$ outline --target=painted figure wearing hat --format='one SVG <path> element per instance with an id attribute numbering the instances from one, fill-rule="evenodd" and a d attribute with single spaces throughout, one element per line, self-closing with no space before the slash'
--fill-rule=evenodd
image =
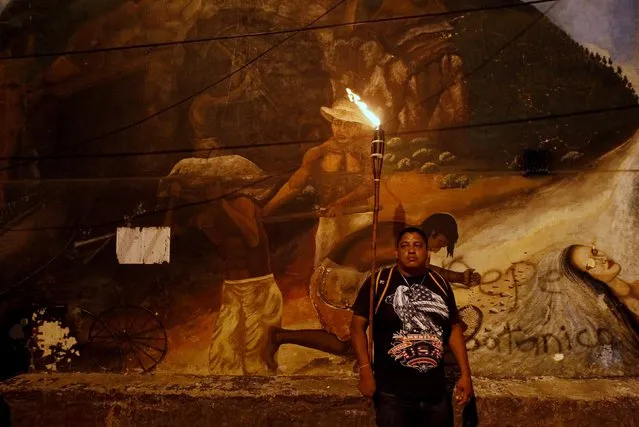
<path id="1" fill-rule="evenodd" d="M 313 187 L 318 197 L 320 210 L 320 221 L 316 235 L 315 266 L 329 252 L 339 240 L 343 236 L 370 223 L 372 219 L 372 213 L 347 214 L 346 207 L 354 210 L 372 196 L 372 191 L 369 155 L 369 147 L 372 128 L 369 122 L 356 105 L 345 99 L 339 99 L 330 107 L 321 107 L 321 114 L 331 122 L 333 136 L 322 144 L 308 150 L 304 156 L 301 166 L 280 189 L 264 208 L 264 214 L 269 215 L 298 195 L 309 185 Z"/>

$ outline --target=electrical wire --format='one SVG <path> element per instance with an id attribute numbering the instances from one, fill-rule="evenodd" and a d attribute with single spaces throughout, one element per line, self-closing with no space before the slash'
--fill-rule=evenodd
<path id="1" fill-rule="evenodd" d="M 25 162 L 0 169 L 0 172 L 20 167 L 33 162 L 52 159 L 95 158 L 104 158 L 124 156 L 134 156 L 160 154 L 194 153 L 201 150 L 185 149 L 174 149 L 172 150 L 160 150 L 130 153 L 110 153 L 65 155 L 35 156 L 10 157 L 11 160 L 25 160 Z M 222 79 L 171 106 L 165 108 L 132 124 L 124 126 L 81 142 L 61 151 L 65 151 L 86 145 L 136 126 L 193 98 L 231 75 Z M 562 0 L 552 0 L 553 5 L 544 12 L 540 12 L 540 16 L 528 25 L 478 66 L 469 72 L 464 74 L 463 78 L 467 78 L 491 62 L 508 47 L 520 38 L 546 15 L 553 8 Z M 221 147 L 221 149 L 238 149 L 283 146 L 297 144 L 310 144 L 323 142 L 319 140 L 301 140 L 299 141 L 290 141 L 227 147 Z M 420 106 L 441 95 L 452 86 L 453 82 L 449 82 L 442 89 L 426 98 L 419 101 L 417 105 Z M 431 129 L 410 131 L 414 133 L 434 132 L 454 129 Z M 259 59 L 259 55 L 248 63 L 243 65 L 240 69 Z M 340 4 L 335 4 L 327 13 L 336 8 Z M 530 2 L 518 5 L 518 6 L 535 4 Z M 393 123 L 398 118 L 384 124 Z M 496 6 L 485 10 L 500 8 Z M 478 8 L 473 11 L 483 10 L 482 8 Z M 2 160 L 9 160 L 3 156 Z M 210 151 L 210 149 L 205 149 L 204 151 Z M 316 21 L 322 18 L 321 15 Z"/>
<path id="2" fill-rule="evenodd" d="M 259 32 L 221 36 L 207 37 L 174 41 L 107 47 L 94 49 L 68 50 L 19 55 L 0 56 L 0 61 L 24 59 L 31 59 L 48 57 L 113 52 L 135 49 L 152 49 L 171 46 L 195 44 L 240 39 L 278 35 L 301 32 L 325 30 L 350 26 L 357 26 L 411 20 L 432 17 L 443 17 L 460 15 L 477 12 L 519 8 L 528 6 L 555 2 L 560 0 L 532 0 L 532 1 L 513 4 L 488 6 L 458 10 L 391 17 L 362 20 L 316 26 L 282 30 Z"/>
<path id="3" fill-rule="evenodd" d="M 325 141 L 320 139 L 311 139 L 309 140 L 299 140 L 276 142 L 270 142 L 258 144 L 249 144 L 201 149 L 179 149 L 127 152 L 75 154 L 43 156 L 24 156 L 0 157 L 0 160 L 26 160 L 35 162 L 49 160 L 76 159 L 84 160 L 88 159 L 117 158 L 157 155 L 192 154 L 220 151 L 251 149 L 267 147 L 278 147 L 307 144 L 317 144 Z M 526 123 L 530 123 L 601 114 L 609 112 L 616 112 L 639 109 L 639 104 L 628 105 L 553 114 L 486 122 L 418 129 L 386 133 L 386 137 L 391 137 L 411 135 L 417 135 L 491 127 L 498 127 Z"/>
<path id="4" fill-rule="evenodd" d="M 84 229 L 98 228 L 112 226 L 116 226 L 133 220 L 165 213 L 172 212 L 182 209 L 199 206 L 217 201 L 234 195 L 242 191 L 266 182 L 292 174 L 297 169 L 293 169 L 284 173 L 269 175 L 253 182 L 240 186 L 233 190 L 211 198 L 201 200 L 194 202 L 190 202 L 169 208 L 159 209 L 132 215 L 125 219 L 119 219 L 83 226 Z M 47 226 L 43 227 L 21 228 L 10 228 L 0 227 L 4 232 L 46 231 L 59 230 L 73 230 L 77 227 L 61 226 Z"/>
<path id="5" fill-rule="evenodd" d="M 235 75 L 255 63 L 262 58 L 302 31 L 302 29 L 310 26 L 319 21 L 339 7 L 342 4 L 347 0 L 339 0 L 322 14 L 301 29 L 288 35 L 276 43 L 272 46 L 245 63 L 226 75 L 198 90 L 190 95 L 143 118 L 131 123 L 73 145 L 71 149 L 85 146 L 97 141 L 117 134 L 140 125 L 160 115 L 165 112 L 177 107 L 194 98 Z M 0 169 L 0 172 L 29 164 L 27 163 L 22 164 Z"/>

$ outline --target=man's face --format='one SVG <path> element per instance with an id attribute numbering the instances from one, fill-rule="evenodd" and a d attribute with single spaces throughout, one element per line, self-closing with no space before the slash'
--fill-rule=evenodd
<path id="1" fill-rule="evenodd" d="M 353 139 L 358 137 L 362 134 L 363 126 L 362 124 L 355 122 L 351 122 L 334 119 L 332 122 L 332 128 L 334 136 L 337 141 L 341 143 L 347 143 Z"/>
<path id="2" fill-rule="evenodd" d="M 404 234 L 400 240 L 396 252 L 397 261 L 400 267 L 409 269 L 425 267 L 428 259 L 428 253 L 426 243 L 421 235 L 417 233 L 413 233 L 409 232 Z"/>

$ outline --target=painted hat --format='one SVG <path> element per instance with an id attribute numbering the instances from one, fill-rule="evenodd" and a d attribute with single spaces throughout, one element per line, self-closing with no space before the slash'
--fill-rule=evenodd
<path id="1" fill-rule="evenodd" d="M 328 121 L 332 122 L 336 119 L 347 122 L 353 122 L 363 124 L 370 127 L 374 127 L 368 119 L 364 115 L 356 104 L 346 99 L 342 98 L 335 101 L 332 107 L 321 107 L 321 113 Z"/>

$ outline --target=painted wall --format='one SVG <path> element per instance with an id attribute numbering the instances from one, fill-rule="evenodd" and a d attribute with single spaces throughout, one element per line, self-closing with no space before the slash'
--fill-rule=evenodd
<path id="1" fill-rule="evenodd" d="M 473 269 L 482 275 L 481 283 L 466 283 L 460 273 L 453 288 L 464 319 L 473 372 L 478 375 L 590 377 L 636 375 L 639 350 L 639 267 L 636 261 L 639 200 L 637 95 L 634 90 L 637 12 L 631 2 L 619 2 L 604 11 L 595 32 L 584 31 L 594 12 L 576 3 L 527 5 L 510 1 L 321 1 L 204 2 L 200 0 L 77 2 L 11 2 L 0 14 L 1 145 L 0 166 L 0 267 L 4 350 L 15 361 L 5 366 L 5 376 L 19 369 L 113 371 L 157 370 L 207 374 L 353 375 L 354 359 L 348 338 L 349 308 L 371 265 L 372 186 L 369 155 L 373 129 L 345 93 L 350 87 L 380 116 L 386 134 L 377 265 L 393 262 L 393 235 L 403 224 L 423 224 L 433 213 L 449 213 L 458 223 L 459 237 L 453 254 L 433 253 L 431 263 L 458 273 Z M 545 157 L 550 174 L 530 173 L 529 150 Z M 310 24 L 319 29 L 296 31 Z"/>

